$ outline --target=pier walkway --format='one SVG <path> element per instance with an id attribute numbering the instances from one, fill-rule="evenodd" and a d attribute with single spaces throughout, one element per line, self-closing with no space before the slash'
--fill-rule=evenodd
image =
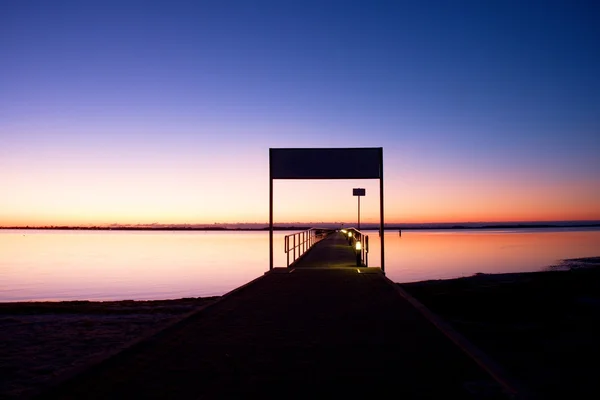
<path id="1" fill-rule="evenodd" d="M 337 268 L 356 267 L 356 258 L 355 253 L 352 248 L 348 243 L 346 238 L 341 233 L 333 233 L 314 246 L 301 258 L 292 265 L 293 268 Z"/>
<path id="2" fill-rule="evenodd" d="M 375 398 L 424 398 L 491 399 L 510 398 L 498 383 L 417 309 L 378 268 L 355 268 L 353 252 L 340 234 L 335 233 L 315 246 L 290 268 L 276 268 L 171 327 L 101 363 L 42 396 L 46 398 L 75 399 L 163 398 L 177 399 L 197 398 L 308 398 L 328 396 L 368 399 Z"/>

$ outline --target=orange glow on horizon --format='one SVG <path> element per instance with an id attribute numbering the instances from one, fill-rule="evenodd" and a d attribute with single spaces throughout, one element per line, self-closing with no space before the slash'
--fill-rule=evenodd
<path id="1" fill-rule="evenodd" d="M 58 225 L 82 226 L 120 224 L 202 224 L 268 223 L 268 170 L 266 159 L 252 160 L 239 157 L 246 167 L 241 170 L 228 164 L 217 165 L 219 173 L 198 173 L 207 170 L 207 161 L 188 160 L 178 167 L 167 162 L 136 166 L 115 164 L 109 168 L 98 162 L 83 165 L 80 159 L 59 161 L 52 164 L 0 170 L 0 185 L 9 189 L 0 199 L 0 226 L 35 226 Z M 578 181 L 556 182 L 528 177 L 490 177 L 438 175 L 429 171 L 411 171 L 404 176 L 393 171 L 385 176 L 385 219 L 387 224 L 406 223 L 443 223 L 600 220 L 600 183 L 595 181 Z M 352 187 L 365 187 L 367 196 L 361 197 L 361 223 L 379 223 L 379 182 L 375 180 L 346 180 L 292 181 L 274 181 L 274 223 L 356 222 L 357 216 L 357 198 L 352 195 Z"/>

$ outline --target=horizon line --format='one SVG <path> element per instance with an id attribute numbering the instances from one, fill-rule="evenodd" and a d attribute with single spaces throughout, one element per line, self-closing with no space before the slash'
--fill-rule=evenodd
<path id="1" fill-rule="evenodd" d="M 242 222 L 224 223 L 148 223 L 126 224 L 115 223 L 107 224 L 56 224 L 34 225 L 0 225 L 0 229 L 107 229 L 116 228 L 133 229 L 138 228 L 153 229 L 172 229 L 176 228 L 191 229 L 230 229 L 234 227 L 252 226 L 256 229 L 268 229 L 269 222 Z M 477 227 L 496 226 L 501 227 L 538 225 L 547 226 L 589 226 L 600 225 L 600 220 L 538 220 L 518 221 L 475 221 L 453 222 L 385 222 L 383 227 L 401 227 L 405 228 L 418 227 Z M 274 228 L 296 228 L 332 226 L 355 226 L 356 222 L 297 222 L 280 222 L 272 224 Z M 362 226 L 376 228 L 381 224 L 374 222 L 363 222 Z"/>

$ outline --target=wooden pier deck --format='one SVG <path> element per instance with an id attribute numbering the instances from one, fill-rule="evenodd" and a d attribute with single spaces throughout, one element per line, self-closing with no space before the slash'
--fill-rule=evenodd
<path id="1" fill-rule="evenodd" d="M 505 389 L 412 305 L 378 268 L 355 268 L 352 250 L 338 233 L 316 244 L 293 268 L 277 268 L 224 297 L 219 301 L 147 340 L 94 367 L 42 396 L 46 398 L 67 399 L 162 398 L 302 398 L 328 396 L 355 398 L 430 398 L 491 399 L 510 398 Z"/>

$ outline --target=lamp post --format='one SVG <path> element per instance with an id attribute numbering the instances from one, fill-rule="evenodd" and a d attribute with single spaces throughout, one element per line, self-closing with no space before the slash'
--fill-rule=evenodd
<path id="1" fill-rule="evenodd" d="M 360 232 L 360 198 L 361 196 L 365 196 L 366 192 L 367 191 L 363 188 L 354 188 L 353 191 L 353 196 L 357 196 L 358 198 L 358 224 L 357 228 Z"/>

